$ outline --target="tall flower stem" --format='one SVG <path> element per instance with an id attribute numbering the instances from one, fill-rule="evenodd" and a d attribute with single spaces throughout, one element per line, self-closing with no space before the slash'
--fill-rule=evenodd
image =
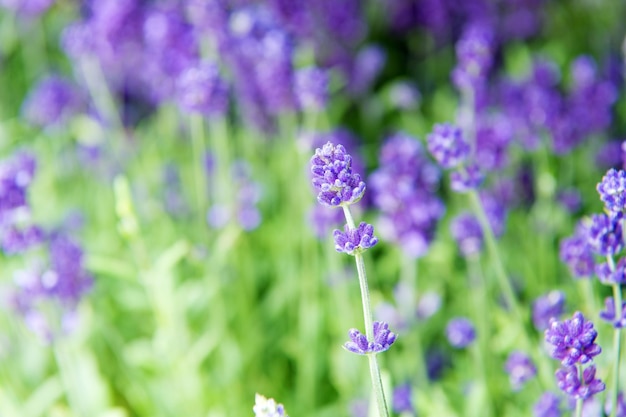
<path id="1" fill-rule="evenodd" d="M 359 281 L 366 335 L 368 341 L 374 340 L 373 322 L 369 294 L 366 272 L 363 255 L 357 252 L 355 255 L 355 259 Z M 370 375 L 380 417 L 389 417 L 389 414 L 385 398 L 380 369 L 377 362 L 376 353 L 371 353 L 367 355 L 369 361 Z M 347 205 L 342 205 L 343 210 L 349 230 L 353 230 L 356 228 L 354 220 Z"/>
<path id="2" fill-rule="evenodd" d="M 611 413 L 611 417 L 617 417 L 617 402 L 619 391 L 619 371 L 621 351 L 621 328 L 614 326 L 613 353 L 613 362 L 612 385 L 613 389 L 610 394 Z M 615 283 L 612 285 L 615 311 L 615 319 L 621 318 L 622 310 L 622 297 L 620 284 Z M 609 255 L 606 259 L 612 274 L 614 272 L 616 267 L 613 257 Z"/>
<path id="3" fill-rule="evenodd" d="M 204 137 L 204 125 L 202 116 L 194 114 L 190 116 L 190 132 L 192 144 L 194 179 L 196 203 L 196 209 L 199 217 L 203 223 L 203 218 L 206 208 L 206 184 L 203 166 L 206 149 Z"/>

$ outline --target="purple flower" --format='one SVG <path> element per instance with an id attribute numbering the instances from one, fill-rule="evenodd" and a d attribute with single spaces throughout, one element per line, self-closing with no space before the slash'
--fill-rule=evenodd
<path id="1" fill-rule="evenodd" d="M 595 264 L 594 256 L 588 241 L 589 228 L 586 224 L 579 222 L 572 237 L 565 238 L 561 241 L 559 254 L 560 258 L 568 267 L 572 275 L 577 278 L 588 278 L 592 276 L 594 272 Z"/>
<path id="2" fill-rule="evenodd" d="M 616 284 L 619 285 L 626 283 L 626 258 L 620 258 L 617 264 L 612 269 L 610 265 L 606 262 L 596 265 L 595 270 L 596 274 L 601 282 L 606 285 L 612 285 Z"/>
<path id="3" fill-rule="evenodd" d="M 395 81 L 389 88 L 389 100 L 392 107 L 402 110 L 414 110 L 419 104 L 421 99 L 421 95 L 417 87 L 409 81 Z"/>
<path id="4" fill-rule="evenodd" d="M 354 353 L 363 355 L 382 352 L 388 350 L 395 341 L 396 339 L 396 335 L 388 329 L 388 323 L 375 321 L 373 324 L 374 340 L 372 341 L 368 341 L 365 335 L 356 329 L 350 329 L 349 334 L 351 341 L 346 342 L 344 346 L 347 350 Z"/>
<path id="5" fill-rule="evenodd" d="M 348 154 L 342 145 L 335 145 L 329 142 L 321 148 L 316 149 L 315 154 L 311 159 L 311 171 L 313 175 L 312 181 L 315 188 L 319 191 L 317 199 L 320 204 L 331 206 L 347 205 L 356 203 L 361 199 L 365 191 L 365 184 L 361 179 L 360 175 L 352 172 L 352 157 Z"/>
<path id="6" fill-rule="evenodd" d="M 590 365 L 583 370 L 582 377 L 579 374 L 579 370 L 577 366 L 566 366 L 557 370 L 555 374 L 558 387 L 572 398 L 579 399 L 586 399 L 605 389 L 605 384 L 600 380 L 595 377 L 596 373 L 596 369 L 594 365 Z"/>
<path id="7" fill-rule="evenodd" d="M 473 214 L 466 212 L 454 218 L 451 223 L 451 233 L 456 242 L 462 256 L 469 257 L 478 254 L 482 250 L 483 240 L 483 236 L 481 227 L 478 221 Z"/>
<path id="8" fill-rule="evenodd" d="M 351 229 L 346 225 L 343 232 L 337 229 L 334 230 L 333 235 L 335 243 L 335 248 L 338 252 L 342 252 L 350 255 L 354 255 L 372 247 L 377 244 L 378 240 L 373 234 L 374 232 L 373 226 L 362 221 L 356 229 Z"/>
<path id="9" fill-rule="evenodd" d="M 399 245 L 409 257 L 419 257 L 425 254 L 434 235 L 435 228 L 444 211 L 444 205 L 434 192 L 439 182 L 440 170 L 428 160 L 418 140 L 404 133 L 396 133 L 386 140 L 380 152 L 380 168 L 371 174 L 369 182 L 373 190 L 373 202 L 382 212 L 378 222 L 381 235 Z"/>
<path id="10" fill-rule="evenodd" d="M 22 114 L 28 122 L 40 127 L 49 127 L 61 123 L 78 111 L 81 105 L 81 99 L 77 89 L 74 85 L 67 80 L 58 76 L 47 76 L 38 82 L 28 94 L 22 106 Z"/>
<path id="11" fill-rule="evenodd" d="M 428 149 L 438 163 L 444 168 L 448 169 L 457 167 L 465 161 L 469 154 L 470 150 L 469 144 L 464 139 L 461 130 L 457 127 L 447 123 L 435 125 L 432 133 L 427 136 Z"/>
<path id="12" fill-rule="evenodd" d="M 212 115 L 222 115 L 227 111 L 228 103 L 228 92 L 226 84 L 220 77 L 217 65 L 208 62 L 204 62 L 188 68 L 179 75 L 177 82 L 177 98 L 180 108 L 184 111 L 198 113 L 209 116 Z"/>
<path id="13" fill-rule="evenodd" d="M 13 225 L 2 231 L 1 242 L 1 246 L 4 252 L 9 255 L 21 253 L 41 243 L 44 239 L 44 234 L 41 228 L 35 225 L 31 225 L 19 228 Z"/>
<path id="14" fill-rule="evenodd" d="M 412 400 L 412 389 L 410 384 L 406 383 L 396 387 L 393 391 L 393 408 L 394 412 L 399 413 L 407 412 L 412 414 L 414 411 Z"/>
<path id="15" fill-rule="evenodd" d="M 19 13 L 33 17 L 37 16 L 45 12 L 49 8 L 51 7 L 55 0 L 0 0 L 0 7 L 11 9 Z"/>
<path id="16" fill-rule="evenodd" d="M 560 406 L 560 401 L 559 397 L 555 394 L 551 392 L 545 392 L 535 404 L 533 407 L 533 417 L 562 417 L 562 412 Z"/>
<path id="17" fill-rule="evenodd" d="M 464 348 L 470 345 L 475 339 L 476 335 L 474 326 L 467 318 L 459 317 L 449 321 L 446 327 L 446 337 L 451 345 L 456 348 Z"/>
<path id="18" fill-rule="evenodd" d="M 601 353 L 601 348 L 595 342 L 597 334 L 592 322 L 585 319 L 581 312 L 576 311 L 571 320 L 557 321 L 555 318 L 551 319 L 549 328 L 545 330 L 545 339 L 552 347 L 551 357 L 561 361 L 562 365 L 568 367 L 577 364 L 584 364 L 590 361 L 596 356 Z"/>
<path id="19" fill-rule="evenodd" d="M 626 403 L 623 392 L 619 392 L 617 399 L 616 409 L 615 417 L 626 417 Z M 607 395 L 607 397 L 604 409 L 607 416 L 611 415 L 611 402 Z"/>
<path id="20" fill-rule="evenodd" d="M 493 52 L 493 31 L 483 22 L 473 22 L 466 27 L 460 39 L 456 44 L 457 66 L 452 73 L 452 77 L 455 84 L 460 90 L 469 89 L 476 89 L 479 83 L 484 82 L 488 72 L 491 68 Z"/>
<path id="21" fill-rule="evenodd" d="M 622 302 L 622 308 L 620 314 L 617 313 L 615 307 L 615 302 L 613 297 L 606 297 L 605 300 L 605 309 L 599 313 L 599 317 L 603 320 L 608 322 L 612 324 L 616 328 L 622 328 L 626 327 L 626 302 Z"/>
<path id="22" fill-rule="evenodd" d="M 328 89 L 329 79 L 328 73 L 324 70 L 316 67 L 310 67 L 297 70 L 294 79 L 294 90 L 299 108 L 303 110 L 320 110 L 325 108 L 328 98 L 329 93 Z"/>
<path id="23" fill-rule="evenodd" d="M 535 328 L 540 331 L 544 331 L 549 327 L 551 319 L 558 319 L 563 314 L 564 310 L 565 296 L 563 292 L 554 290 L 546 294 L 539 297 L 533 302 L 532 317 Z"/>
<path id="24" fill-rule="evenodd" d="M 384 49 L 377 45 L 368 45 L 360 50 L 355 58 L 349 78 L 348 90 L 353 95 L 357 96 L 365 93 L 372 85 L 384 67 L 386 60 L 386 54 Z"/>
<path id="25" fill-rule="evenodd" d="M 614 255 L 620 251 L 623 247 L 623 243 L 621 221 L 621 213 L 610 216 L 603 213 L 592 215 L 588 231 L 588 242 L 592 250 L 599 255 L 606 256 Z"/>
<path id="26" fill-rule="evenodd" d="M 484 175 L 476 164 L 470 164 L 456 171 L 453 171 L 450 175 L 450 186 L 453 191 L 463 193 L 477 189 L 482 183 L 484 179 Z"/>
<path id="27" fill-rule="evenodd" d="M 522 388 L 525 382 L 533 378 L 537 374 L 537 370 L 534 364 L 528 355 L 520 351 L 513 351 L 508 357 L 505 366 L 505 371 L 509 374 L 509 378 L 512 388 L 517 391 Z"/>
<path id="28" fill-rule="evenodd" d="M 626 208 L 626 172 L 623 170 L 617 170 L 610 168 L 600 182 L 596 187 L 601 199 L 604 203 L 607 210 L 614 213 L 621 212 Z"/>

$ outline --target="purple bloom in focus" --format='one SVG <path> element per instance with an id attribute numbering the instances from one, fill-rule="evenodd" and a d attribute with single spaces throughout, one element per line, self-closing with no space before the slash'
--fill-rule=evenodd
<path id="1" fill-rule="evenodd" d="M 325 108 L 328 98 L 329 93 L 328 89 L 329 79 L 328 73 L 324 70 L 316 67 L 310 67 L 297 70 L 294 77 L 294 89 L 298 106 L 301 110 L 320 110 Z"/>
<path id="2" fill-rule="evenodd" d="M 622 328 L 626 327 L 626 302 L 622 302 L 622 308 L 620 313 L 617 313 L 615 307 L 615 301 L 613 297 L 606 297 L 605 300 L 605 309 L 599 313 L 599 317 L 603 320 L 608 322 L 612 324 L 614 328 Z"/>
<path id="3" fill-rule="evenodd" d="M 81 105 L 81 99 L 78 91 L 76 87 L 66 79 L 56 76 L 49 76 L 39 81 L 28 94 L 22 106 L 22 114 L 28 122 L 40 127 L 49 127 L 61 123 L 76 112 L 77 112 Z"/>
<path id="4" fill-rule="evenodd" d="M 214 115 L 222 115 L 227 111 L 228 103 L 228 93 L 227 84 L 220 78 L 218 66 L 208 62 L 204 62 L 194 66 L 190 67 L 180 74 L 177 81 L 177 98 L 180 108 L 185 111 L 203 114 L 207 116 Z"/>
<path id="5" fill-rule="evenodd" d="M 433 132 L 427 136 L 428 149 L 433 156 L 442 167 L 448 169 L 457 167 L 465 161 L 469 154 L 470 150 L 469 144 L 464 140 L 461 129 L 446 122 L 445 124 L 436 124 L 433 129 Z"/>
<path id="6" fill-rule="evenodd" d="M 476 164 L 466 165 L 463 169 L 453 171 L 450 175 L 450 187 L 454 192 L 465 193 L 477 189 L 482 183 L 484 179 L 484 175 Z"/>
<path id="7" fill-rule="evenodd" d="M 412 389 L 410 384 L 408 383 L 396 387 L 393 391 L 393 399 L 392 403 L 394 412 L 399 413 L 407 412 L 412 413 L 414 412 L 412 401 Z"/>
<path id="8" fill-rule="evenodd" d="M 559 257 L 568 267 L 572 275 L 577 278 L 588 278 L 592 276 L 594 272 L 595 264 L 594 256 L 588 241 L 589 229 L 585 223 L 580 222 L 575 229 L 573 236 L 563 239 L 560 244 Z"/>
<path id="9" fill-rule="evenodd" d="M 449 321 L 446 327 L 446 337 L 451 345 L 456 348 L 464 348 L 470 345 L 475 339 L 476 335 L 474 326 L 467 318 L 459 317 L 460 318 L 455 318 Z"/>
<path id="10" fill-rule="evenodd" d="M 519 390 L 527 381 L 531 379 L 537 374 L 537 370 L 534 364 L 528 355 L 520 351 L 513 351 L 508 357 L 505 366 L 505 370 L 509 375 L 509 379 L 513 390 Z"/>
<path id="11" fill-rule="evenodd" d="M 462 256 L 466 257 L 470 257 L 477 254 L 482 250 L 483 240 L 483 236 L 481 227 L 474 215 L 466 212 L 459 215 L 452 220 L 450 230 L 451 228 L 451 233 L 456 242 Z"/>
<path id="12" fill-rule="evenodd" d="M 589 245 L 594 252 L 603 256 L 616 255 L 623 247 L 622 229 L 621 222 L 622 214 L 620 213 L 609 216 L 603 213 L 592 215 L 588 231 L 588 241 Z"/>
<path id="13" fill-rule="evenodd" d="M 354 255 L 372 247 L 377 244 L 378 240 L 373 234 L 374 232 L 373 226 L 362 221 L 356 229 L 351 229 L 346 225 L 343 232 L 337 229 L 333 233 L 335 244 L 335 248 L 338 252 L 342 252 L 350 255 Z"/>
<path id="14" fill-rule="evenodd" d="M 351 341 L 346 342 L 344 346 L 347 350 L 354 353 L 363 355 L 382 352 L 388 350 L 395 341 L 397 336 L 389 330 L 387 323 L 375 321 L 373 324 L 374 340 L 372 341 L 368 341 L 365 335 L 356 329 L 350 329 L 349 334 Z"/>
<path id="15" fill-rule="evenodd" d="M 549 328 L 545 330 L 545 339 L 552 347 L 551 357 L 561 361 L 561 364 L 568 367 L 577 364 L 584 364 L 590 361 L 596 356 L 601 353 L 601 348 L 595 342 L 597 334 L 592 322 L 585 319 L 581 312 L 575 312 L 572 319 L 563 321 L 551 320 Z"/>
<path id="16" fill-rule="evenodd" d="M 551 392 L 545 392 L 535 404 L 533 407 L 533 417 L 562 417 L 562 412 L 560 406 L 560 401 L 559 397 L 555 394 Z"/>
<path id="17" fill-rule="evenodd" d="M 577 366 L 571 366 L 563 367 L 557 370 L 555 374 L 558 387 L 572 398 L 579 399 L 587 399 L 599 392 L 604 391 L 605 385 L 603 382 L 595 377 L 596 373 L 596 369 L 594 365 L 586 367 L 583 371 L 582 379 Z"/>
<path id="18" fill-rule="evenodd" d="M 557 319 L 564 313 L 565 296 L 563 292 L 554 290 L 546 294 L 539 297 L 533 302 L 532 311 L 532 317 L 535 328 L 540 331 L 546 330 L 549 326 L 552 319 Z"/>
<path id="19" fill-rule="evenodd" d="M 598 183 L 597 188 L 600 198 L 604 203 L 607 210 L 613 213 L 622 212 L 626 207 L 626 172 L 623 170 L 616 170 L 611 167 L 603 177 L 600 183 Z"/>
<path id="20" fill-rule="evenodd" d="M 315 155 L 311 159 L 311 171 L 313 175 L 312 181 L 315 188 L 319 191 L 317 199 L 320 204 L 331 206 L 335 206 L 353 204 L 359 201 L 362 197 L 365 191 L 365 184 L 361 179 L 360 175 L 352 172 L 352 157 L 348 154 L 342 145 L 334 145 L 329 142 L 321 148 L 316 149 Z"/>

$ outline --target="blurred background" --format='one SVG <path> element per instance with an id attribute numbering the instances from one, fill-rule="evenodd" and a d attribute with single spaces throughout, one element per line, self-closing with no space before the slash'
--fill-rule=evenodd
<path id="1" fill-rule="evenodd" d="M 376 318 L 388 321 L 399 337 L 392 349 L 380 357 L 395 415 L 480 416 L 481 403 L 490 402 L 500 415 L 527 417 L 545 385 L 513 390 L 502 367 L 518 342 L 505 307 L 488 312 L 492 330 L 480 343 L 492 363 L 487 369 L 491 398 L 471 389 L 477 371 L 472 353 L 449 346 L 444 329 L 450 317 L 475 314 L 468 300 L 472 276 L 493 273 L 491 263 L 481 255 L 483 238 L 472 230 L 467 197 L 451 192 L 447 177 L 429 155 L 424 141 L 435 123 L 450 122 L 475 131 L 475 163 L 487 175 L 480 192 L 527 320 L 524 328 L 540 347 L 542 328 L 530 319 L 534 299 L 556 289 L 565 297 L 567 309 L 596 315 L 606 291 L 585 278 L 575 280 L 559 258 L 559 244 L 582 215 L 602 209 L 594 187 L 609 167 L 622 167 L 626 129 L 625 68 L 626 2 L 603 0 L 0 0 L 0 307 L 0 415 L 7 416 L 251 416 L 255 392 L 278 399 L 292 416 L 366 416 L 370 386 L 365 360 L 341 349 L 350 328 L 364 329 L 354 260 L 335 251 L 331 230 L 343 227 L 342 212 L 319 205 L 309 179 L 309 159 L 327 140 L 344 145 L 354 158 L 353 167 L 369 186 L 353 214 L 373 224 L 380 243 L 365 255 Z M 491 299 L 500 300 L 496 284 L 487 286 Z M 607 330 L 598 337 L 608 345 L 613 334 Z"/>

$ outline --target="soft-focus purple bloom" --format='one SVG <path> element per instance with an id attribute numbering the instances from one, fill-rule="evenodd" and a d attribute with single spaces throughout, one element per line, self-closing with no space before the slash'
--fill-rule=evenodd
<path id="1" fill-rule="evenodd" d="M 441 201 L 434 192 L 439 182 L 440 170 L 428 160 L 419 142 L 415 138 L 403 133 L 396 133 L 386 140 L 380 152 L 380 168 L 371 174 L 369 182 L 373 191 L 373 203 L 382 211 L 378 223 L 381 234 L 385 239 L 397 243 L 409 257 L 419 257 L 425 254 L 434 235 L 435 228 L 445 209 Z"/>
<path id="2" fill-rule="evenodd" d="M 28 94 L 22 106 L 22 113 L 26 120 L 31 123 L 40 127 L 49 127 L 65 121 L 76 112 L 78 111 L 81 105 L 81 97 L 76 87 L 69 81 L 58 76 L 48 76 L 39 81 Z"/>
<path id="3" fill-rule="evenodd" d="M 562 417 L 562 411 L 560 405 L 560 398 L 555 394 L 551 392 L 545 392 L 535 404 L 533 407 L 533 417 Z"/>
<path id="4" fill-rule="evenodd" d="M 253 408 L 256 417 L 288 417 L 285 410 L 283 405 L 278 403 L 272 398 L 269 399 L 257 393 L 255 396 L 255 404 Z"/>
<path id="5" fill-rule="evenodd" d="M 361 179 L 360 175 L 352 172 L 352 157 L 348 154 L 342 145 L 334 145 L 330 141 L 321 148 L 316 149 L 315 154 L 311 159 L 311 171 L 313 175 L 312 183 L 319 193 L 317 198 L 319 203 L 330 206 L 335 206 L 353 204 L 359 201 L 362 197 L 365 191 L 365 184 Z"/>
<path id="6" fill-rule="evenodd" d="M 616 255 L 623 247 L 622 229 L 621 222 L 622 214 L 618 213 L 610 216 L 603 213 L 592 215 L 588 230 L 588 242 L 593 252 L 603 256 Z"/>
<path id="7" fill-rule="evenodd" d="M 431 317 L 440 310 L 442 303 L 441 297 L 438 293 L 431 291 L 427 291 L 421 295 L 418 301 L 416 314 L 417 318 L 421 320 L 425 320 Z"/>
<path id="8" fill-rule="evenodd" d="M 451 229 L 451 233 L 456 242 L 462 256 L 466 257 L 470 257 L 477 254 L 482 250 L 483 242 L 483 236 L 481 227 L 478 221 L 473 214 L 466 212 L 459 215 L 452 220 L 450 228 Z"/>
<path id="9" fill-rule="evenodd" d="M 350 93 L 357 96 L 363 94 L 370 88 L 384 67 L 386 60 L 386 54 L 384 49 L 377 45 L 368 45 L 360 50 L 355 58 L 348 80 L 348 89 Z"/>
<path id="10" fill-rule="evenodd" d="M 620 391 L 617 398 L 616 410 L 615 417 L 626 417 L 626 402 L 625 398 L 624 393 Z M 604 409 L 605 413 L 607 416 L 611 415 L 611 399 L 607 396 Z"/>
<path id="11" fill-rule="evenodd" d="M 329 77 L 326 70 L 315 67 L 308 67 L 297 70 L 294 77 L 294 90 L 298 106 L 301 110 L 320 110 L 325 108 L 329 94 Z"/>
<path id="12" fill-rule="evenodd" d="M 5 8 L 13 10 L 18 13 L 32 17 L 38 16 L 43 13 L 50 8 L 53 4 L 55 0 L 0 0 L 0 8 Z"/>
<path id="13" fill-rule="evenodd" d="M 349 405 L 349 410 L 351 417 L 368 417 L 369 413 L 369 399 L 354 399 Z"/>
<path id="14" fill-rule="evenodd" d="M 319 239 L 325 239 L 328 235 L 329 231 L 333 230 L 343 222 L 345 221 L 342 211 L 323 205 L 315 204 L 309 211 L 308 219 L 315 236 Z"/>
<path id="15" fill-rule="evenodd" d="M 554 290 L 546 294 L 538 297 L 533 303 L 532 310 L 532 317 L 535 328 L 540 331 L 544 331 L 549 327 L 551 319 L 557 319 L 564 313 L 565 296 L 563 292 Z"/>
<path id="16" fill-rule="evenodd" d="M 571 320 L 559 321 L 553 318 L 550 322 L 550 326 L 545 331 L 545 339 L 552 347 L 551 356 L 560 361 L 563 366 L 572 366 L 576 364 L 584 364 L 590 361 L 602 351 L 600 347 L 595 342 L 597 334 L 592 322 L 585 319 L 581 312 L 575 312 Z"/>
<path id="17" fill-rule="evenodd" d="M 443 124 L 436 124 L 433 129 L 433 132 L 427 136 L 428 149 L 435 159 L 442 167 L 447 169 L 456 167 L 464 162 L 468 156 L 470 151 L 469 145 L 463 137 L 462 131 L 457 127 L 447 123 Z"/>
<path id="18" fill-rule="evenodd" d="M 449 321 L 446 327 L 446 337 L 451 345 L 456 348 L 464 348 L 470 345 L 475 339 L 476 335 L 474 326 L 467 318 L 459 317 Z"/>
<path id="19" fill-rule="evenodd" d="M 531 379 L 537 374 L 537 370 L 534 364 L 528 355 L 520 351 L 513 351 L 508 357 L 505 366 L 505 371 L 509 374 L 509 378 L 511 385 L 514 390 L 519 390 L 527 381 Z"/>
<path id="20" fill-rule="evenodd" d="M 623 167 L 620 169 L 625 169 L 624 164 L 624 157 L 621 142 L 610 140 L 611 141 L 602 142 L 594 157 L 594 162 L 597 167 L 608 169 L 612 167 Z"/>
<path id="21" fill-rule="evenodd" d="M 408 383 L 396 387 L 393 391 L 393 399 L 392 403 L 394 412 L 399 413 L 407 412 L 412 413 L 414 412 L 412 401 L 412 389 L 410 384 Z"/>
<path id="22" fill-rule="evenodd" d="M 337 229 L 333 233 L 335 244 L 335 248 L 338 252 L 342 252 L 350 255 L 354 255 L 372 247 L 377 244 L 378 240 L 373 234 L 374 232 L 373 226 L 362 221 L 357 228 L 351 229 L 346 225 L 343 232 Z"/>
<path id="23" fill-rule="evenodd" d="M 600 198 L 604 203 L 607 210 L 614 213 L 621 212 L 626 208 L 626 172 L 623 170 L 617 170 L 610 168 L 597 186 L 597 190 L 600 196 Z"/>
<path id="24" fill-rule="evenodd" d="M 474 190 L 480 187 L 485 177 L 480 168 L 475 164 L 471 164 L 450 173 L 450 187 L 454 192 L 465 193 Z"/>
<path id="25" fill-rule="evenodd" d="M 502 114 L 478 117 L 476 129 L 476 144 L 474 152 L 474 159 L 479 167 L 485 171 L 491 171 L 495 169 L 502 169 L 507 166 L 509 161 L 508 152 L 509 146 L 514 138 L 515 133 L 508 118 Z"/>
<path id="26" fill-rule="evenodd" d="M 578 189 L 572 188 L 567 188 L 559 191 L 556 196 L 557 200 L 561 205 L 568 213 L 573 214 L 579 211 L 582 205 L 582 199 L 581 194 Z"/>
<path id="27" fill-rule="evenodd" d="M 199 113 L 207 116 L 216 115 L 222 115 L 227 111 L 228 103 L 228 90 L 225 82 L 221 79 L 217 65 L 209 62 L 204 62 L 188 68 L 179 75 L 177 82 L 177 98 L 178 104 L 182 110 L 190 112 Z"/>
<path id="28" fill-rule="evenodd" d="M 454 83 L 459 89 L 464 90 L 469 89 L 476 90 L 480 88 L 479 84 L 485 81 L 487 74 L 491 67 L 493 58 L 493 33 L 491 28 L 484 22 L 473 22 L 468 25 L 456 45 L 457 65 L 452 74 L 452 78 Z"/>
<path id="29" fill-rule="evenodd" d="M 505 205 L 494 192 L 493 190 L 482 190 L 480 193 L 480 200 L 483 207 L 490 226 L 495 236 L 498 237 L 502 236 L 505 230 L 507 215 L 507 211 Z"/>
<path id="30" fill-rule="evenodd" d="M 372 341 L 368 341 L 365 335 L 356 329 L 350 329 L 349 336 L 351 340 L 345 343 L 344 346 L 347 350 L 354 353 L 363 355 L 382 352 L 388 350 L 395 341 L 396 339 L 396 335 L 390 331 L 387 323 L 375 321 L 373 324 L 374 340 Z"/>
<path id="31" fill-rule="evenodd" d="M 563 239 L 560 244 L 559 257 L 568 267 L 572 275 L 577 278 L 589 278 L 594 274 L 595 262 L 593 253 L 588 239 L 589 233 L 588 225 L 582 222 L 578 222 L 573 236 Z"/>
<path id="32" fill-rule="evenodd" d="M 19 228 L 14 225 L 2 230 L 1 243 L 2 250 L 8 255 L 21 253 L 41 243 L 44 239 L 44 234 L 41 228 L 35 225 L 31 225 Z"/>
<path id="33" fill-rule="evenodd" d="M 583 371 L 582 379 L 579 374 L 579 370 L 577 366 L 569 366 L 558 369 L 555 374 L 557 380 L 557 384 L 559 388 L 573 398 L 580 399 L 586 399 L 605 389 L 605 384 L 600 380 L 595 377 L 596 373 L 596 369 L 594 365 L 586 367 Z"/>
<path id="34" fill-rule="evenodd" d="M 400 310 L 390 303 L 386 302 L 382 302 L 376 306 L 374 317 L 379 321 L 388 323 L 392 327 L 398 331 L 404 331 L 407 327 L 407 319 L 404 315 Z"/>
<path id="35" fill-rule="evenodd" d="M 409 81 L 395 81 L 389 88 L 389 100 L 392 107 L 398 109 L 407 111 L 415 109 L 419 104 L 421 99 L 421 95 L 417 87 Z"/>
<path id="36" fill-rule="evenodd" d="M 612 268 L 607 261 L 596 265 L 595 270 L 596 274 L 601 282 L 606 285 L 613 285 L 615 284 L 620 285 L 626 283 L 626 258 L 621 258 Z"/>
<path id="37" fill-rule="evenodd" d="M 622 302 L 622 308 L 620 313 L 616 312 L 615 305 L 615 301 L 613 297 L 606 297 L 605 300 L 605 310 L 603 310 L 599 313 L 599 317 L 603 320 L 608 322 L 612 324 L 616 328 L 622 328 L 626 327 L 626 302 Z"/>

